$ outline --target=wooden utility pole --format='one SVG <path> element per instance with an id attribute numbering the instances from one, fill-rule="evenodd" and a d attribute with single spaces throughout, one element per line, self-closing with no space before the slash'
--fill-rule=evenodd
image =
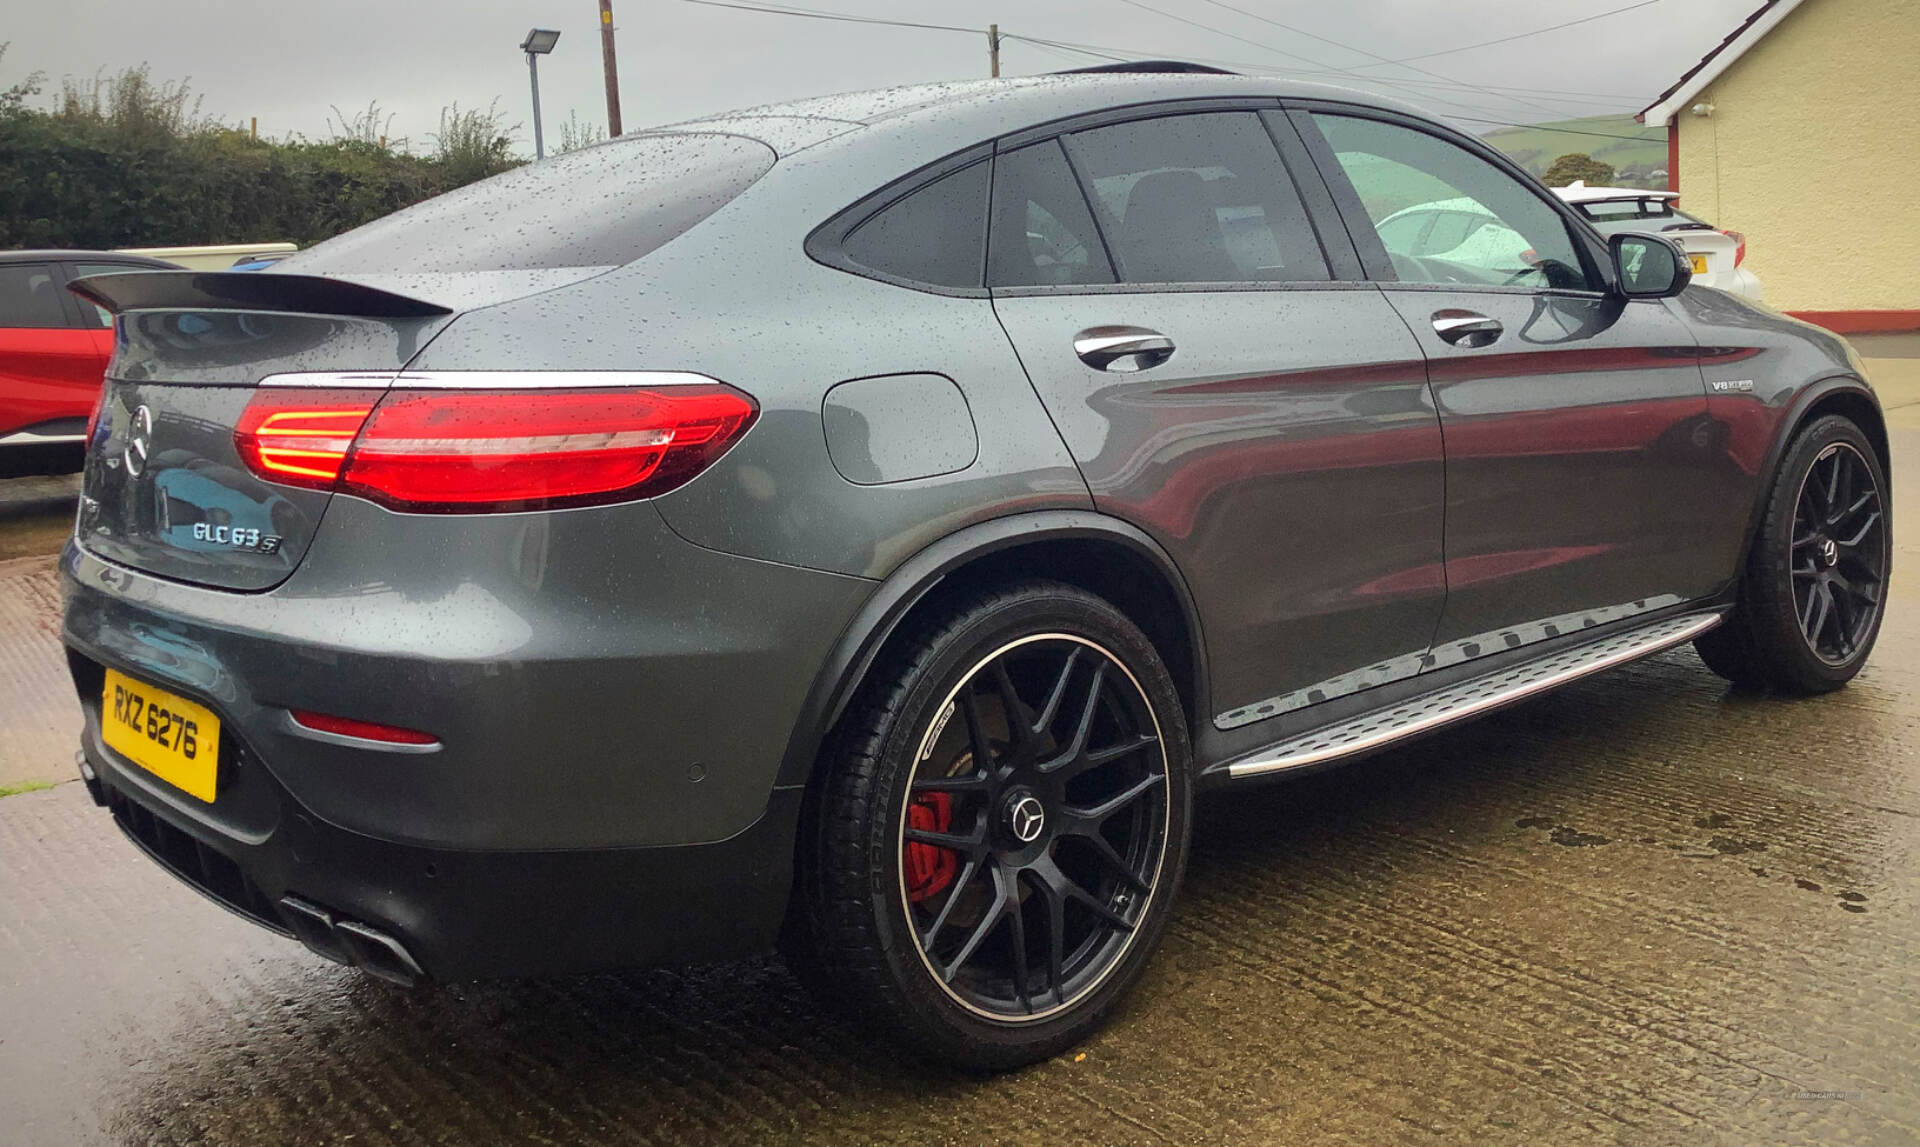
<path id="1" fill-rule="evenodd" d="M 603 57 L 608 119 L 608 133 L 610 139 L 622 135 L 622 130 L 611 0 L 599 0 Z"/>
<path id="2" fill-rule="evenodd" d="M 989 24 L 987 35 L 989 45 L 990 67 L 990 75 L 994 78 L 999 78 L 1001 74 L 1000 67 L 1000 36 L 997 23 Z"/>

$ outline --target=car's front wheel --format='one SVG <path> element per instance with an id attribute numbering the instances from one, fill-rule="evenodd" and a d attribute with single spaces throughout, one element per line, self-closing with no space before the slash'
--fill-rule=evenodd
<path id="1" fill-rule="evenodd" d="M 1807 425 L 1787 447 L 1741 579 L 1737 605 L 1725 623 L 1696 640 L 1696 648 L 1710 669 L 1737 683 L 1804 695 L 1843 687 L 1863 668 L 1881 625 L 1891 564 L 1891 536 L 1887 512 L 1885 472 L 1873 447 L 1856 424 L 1843 416 L 1827 415 Z"/>
<path id="2" fill-rule="evenodd" d="M 1140 975 L 1164 930 L 1185 863 L 1190 805 L 1189 749 L 1177 692 L 1154 646 L 1123 614 L 1102 599 L 1064 584 L 1030 581 L 959 604 L 924 626 L 879 666 L 841 726 L 803 828 L 798 926 L 813 980 L 930 1056 L 973 1069 L 1004 1070 L 1054 1054 L 1093 1032 Z"/>

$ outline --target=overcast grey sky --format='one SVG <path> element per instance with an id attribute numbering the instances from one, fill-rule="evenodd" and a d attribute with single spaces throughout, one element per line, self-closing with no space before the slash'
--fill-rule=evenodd
<path id="1" fill-rule="evenodd" d="M 147 62 L 156 80 L 189 79 L 207 114 L 237 123 L 257 115 L 263 134 L 326 138 L 332 107 L 351 113 L 374 101 L 393 116 L 389 134 L 428 149 L 443 105 L 483 106 L 498 96 L 523 151 L 532 151 L 527 76 L 517 45 L 531 25 L 558 28 L 563 36 L 540 70 L 549 142 L 569 113 L 605 126 L 596 0 L 0 0 L 0 39 L 13 43 L 0 65 L 0 88 L 37 69 L 52 81 Z M 1478 43 L 1625 7 L 1634 0 L 794 0 L 790 7 L 981 29 L 996 20 L 1005 33 L 1119 49 L 1114 54 L 1202 59 L 1243 70 L 1327 70 L 1323 78 L 1409 98 L 1437 114 L 1525 122 L 1639 109 L 1736 25 L 1759 0 L 1663 0 L 1561 31 L 1389 67 L 1363 53 L 1397 59 Z M 985 35 L 854 24 L 697 6 L 682 0 L 615 0 L 624 120 L 628 130 L 739 106 L 845 90 L 988 74 Z M 1014 40 L 1002 49 L 1005 75 L 1031 74 L 1102 61 Z M 1363 51 L 1352 51 L 1263 22 L 1261 16 Z"/>

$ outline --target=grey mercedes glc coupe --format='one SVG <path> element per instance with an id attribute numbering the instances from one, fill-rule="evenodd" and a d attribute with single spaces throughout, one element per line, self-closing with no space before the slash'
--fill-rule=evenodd
<path id="1" fill-rule="evenodd" d="M 1886 431 L 1859 363 L 1840 339 L 1724 293 L 1693 286 L 1678 250 L 1657 236 L 1599 234 L 1486 144 L 1402 108 L 1338 89 L 1232 76 L 1136 71 L 938 85 L 800 101 L 650 130 L 522 168 L 362 227 L 256 274 L 104 274 L 75 288 L 115 313 L 117 347 L 94 428 L 76 534 L 64 554 L 64 637 L 85 717 L 80 769 L 93 796 L 150 857 L 221 904 L 328 957 L 396 981 L 547 974 L 785 950 L 809 980 L 924 1053 L 983 1068 L 1052 1055 L 1097 1027 L 1141 974 L 1169 920 L 1187 852 L 1193 796 L 1344 761 L 1685 641 L 1734 682 L 1797 693 L 1842 687 L 1875 641 L 1890 564 Z M 1522 241 L 1465 245 L 1440 258 L 1402 252 L 1377 224 L 1411 205 L 1468 201 Z"/>

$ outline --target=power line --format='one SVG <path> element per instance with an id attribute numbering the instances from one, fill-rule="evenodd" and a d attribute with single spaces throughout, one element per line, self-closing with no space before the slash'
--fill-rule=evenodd
<path id="1" fill-rule="evenodd" d="M 1118 0 L 1121 3 L 1283 56 L 1315 65 L 1322 74 L 1333 73 L 1363 78 L 1372 83 L 1392 87 L 1401 87 L 1398 81 L 1375 75 L 1362 76 L 1350 68 L 1331 67 L 1323 61 L 1315 60 L 1149 5 L 1140 0 Z M 1321 40 L 1343 49 L 1385 61 L 1384 57 L 1312 34 L 1257 14 L 1214 0 L 1206 0 L 1216 6 L 1266 22 L 1287 31 Z M 1457 108 L 1497 115 L 1492 109 L 1482 108 L 1433 93 L 1426 93 L 1426 98 Z M 1482 91 L 1484 95 L 1513 102 L 1527 104 L 1553 115 L 1565 114 L 1563 110 L 1547 107 L 1532 100 Z M 1408 68 L 1446 81 L 1450 78 L 1418 68 Z M 1476 86 L 1462 81 L 1453 81 L 1470 90 Z"/>
<path id="2" fill-rule="evenodd" d="M 1636 3 L 1556 25 L 1476 43 L 1400 58 L 1390 61 L 1398 64 L 1468 51 L 1540 35 L 1591 22 L 1654 5 L 1662 0 L 1641 0 Z"/>
<path id="3" fill-rule="evenodd" d="M 1635 101 L 1643 99 L 1641 95 L 1576 91 L 1559 92 L 1527 87 L 1492 85 L 1472 85 L 1446 78 L 1424 79 L 1397 77 L 1388 82 L 1394 85 L 1471 87 L 1477 90 L 1484 88 L 1488 94 L 1509 92 L 1571 99 L 1581 97 L 1581 102 Z M 1114 61 L 1154 57 L 1165 49 L 1152 50 L 1051 39 L 1002 31 L 1002 38 L 1019 40 L 1032 44 L 1073 51 L 1096 58 Z M 1202 63 L 1256 73 L 1290 76 L 1319 76 L 1333 69 L 1308 71 L 1240 60 L 1181 53 L 1180 58 L 1189 62 Z M 1353 73 L 1351 79 L 1369 82 L 1383 82 L 1380 77 Z"/>
<path id="4" fill-rule="evenodd" d="M 1455 116 L 1450 117 L 1464 122 L 1478 123 L 1506 127 L 1520 128 L 1550 133 L 1564 134 L 1623 140 L 1637 142 L 1655 142 L 1659 137 L 1646 135 L 1628 135 L 1542 125 L 1517 123 L 1508 121 L 1461 116 Z"/>
<path id="5" fill-rule="evenodd" d="M 1062 51 L 1114 62 L 1124 62 L 1133 58 L 1139 58 L 1138 54 L 1128 55 L 1115 55 L 1088 46 L 1021 35 L 1002 31 L 1002 40 L 1017 40 L 1045 50 Z M 1207 62 L 1197 59 L 1192 62 Z"/>
<path id="6" fill-rule="evenodd" d="M 1390 79 L 1329 68 L 1324 62 L 1298 55 L 1157 9 L 1138 0 L 1122 0 L 1122 2 L 1316 66 L 1316 72 L 1246 62 L 1186 56 L 1194 61 L 1269 73 L 1305 75 L 1338 72 L 1364 82 L 1400 88 L 1406 85 L 1434 86 L 1434 82 L 1469 88 L 1476 86 L 1436 75 L 1436 81 L 1423 81 L 1410 78 Z M 787 5 L 744 3 L 737 0 L 681 0 L 689 4 L 740 11 L 833 21 L 979 35 L 982 29 L 866 16 Z M 1114 63 L 1157 54 L 1150 51 L 1029 36 L 1002 31 L 1002 39 L 1021 41 L 1037 47 L 1073 52 Z M 1480 108 L 1428 92 L 1406 92 L 1401 94 L 1434 100 L 1470 111 L 1494 114 L 1492 109 Z M 1532 89 L 1513 88 L 1509 91 L 1528 91 L 1545 97 L 1549 93 Z M 1490 88 L 1483 93 L 1502 98 Z M 1566 114 L 1547 107 L 1551 114 Z"/>
<path id="7" fill-rule="evenodd" d="M 1301 61 L 1319 68 L 1328 68 L 1324 61 L 1316 60 L 1229 32 L 1180 15 L 1157 8 L 1138 0 L 1119 0 L 1119 2 L 1151 13 L 1292 59 Z"/>
<path id="8" fill-rule="evenodd" d="M 1467 81 L 1460 81 L 1403 61 L 1392 60 L 1380 54 L 1293 26 L 1220 0 L 1203 0 L 1210 5 L 1257 20 L 1291 33 L 1319 41 L 1349 52 L 1368 57 L 1379 63 L 1394 65 L 1437 79 L 1459 84 L 1463 87 L 1517 103 L 1527 104 L 1551 113 L 1560 114 L 1534 100 L 1515 96 L 1500 96 L 1488 89 Z M 1333 69 L 1342 74 L 1359 75 L 1353 66 Z M 1374 65 L 1364 64 L 1355 67 L 1370 67 Z M 1134 0 L 1122 0 L 1130 4 Z"/>
<path id="9" fill-rule="evenodd" d="M 981 35 L 984 29 L 925 23 L 870 17 L 785 6 L 768 6 L 730 2 L 726 0 L 681 0 L 685 3 L 718 8 L 837 21 L 963 33 L 970 35 Z"/>

